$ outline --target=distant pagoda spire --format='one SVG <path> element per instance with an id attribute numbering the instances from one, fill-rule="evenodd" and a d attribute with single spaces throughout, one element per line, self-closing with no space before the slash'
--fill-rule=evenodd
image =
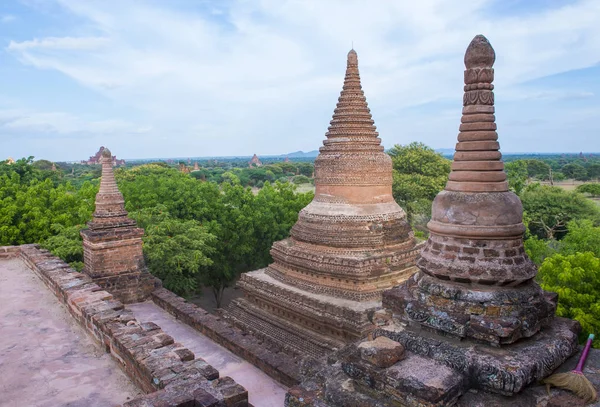
<path id="1" fill-rule="evenodd" d="M 114 176 L 113 169 L 113 158 L 109 148 L 103 148 L 100 159 L 102 167 L 102 173 L 99 191 L 96 196 L 95 209 L 92 222 L 89 225 L 91 229 L 111 228 L 117 226 L 135 225 L 135 221 L 128 218 L 124 205 L 124 200 L 123 196 L 118 189 Z"/>
<path id="2" fill-rule="evenodd" d="M 488 40 L 483 35 L 477 35 L 468 46 L 464 59 L 466 69 L 464 73 L 464 83 L 463 111 L 452 169 L 446 189 L 450 191 L 475 192 L 499 192 L 508 191 L 508 185 L 503 163 L 496 130 L 493 86 L 494 72 L 492 67 L 495 60 L 495 53 Z"/>

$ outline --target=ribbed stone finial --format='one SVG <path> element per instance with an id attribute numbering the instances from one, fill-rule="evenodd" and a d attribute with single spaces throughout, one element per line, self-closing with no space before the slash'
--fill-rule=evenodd
<path id="1" fill-rule="evenodd" d="M 495 52 L 487 38 L 481 34 L 476 36 L 475 36 L 469 45 L 465 53 L 464 62 L 467 69 L 487 67 L 492 67 L 495 61 Z"/>
<path id="2" fill-rule="evenodd" d="M 496 130 L 493 86 L 494 72 L 492 66 L 495 59 L 495 53 L 489 41 L 483 35 L 478 35 L 471 42 L 465 54 L 465 64 L 467 68 L 464 73 L 464 84 L 463 111 L 452 169 L 446 189 L 450 191 L 473 192 L 499 192 L 508 191 L 508 185 L 503 163 L 501 159 L 500 147 Z"/>

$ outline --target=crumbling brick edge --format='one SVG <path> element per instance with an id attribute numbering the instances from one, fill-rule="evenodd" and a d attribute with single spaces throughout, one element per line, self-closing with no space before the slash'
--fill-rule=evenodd
<path id="1" fill-rule="evenodd" d="M 238 328 L 233 326 L 222 318 L 216 315 L 211 314 L 205 310 L 164 288 L 159 288 L 150 295 L 153 302 L 183 322 L 250 363 L 280 383 L 288 387 L 296 386 L 300 381 L 301 361 L 297 360 L 280 350 L 273 347 L 253 335 L 244 332 Z"/>
<path id="2" fill-rule="evenodd" d="M 125 403 L 122 407 L 155 407 L 178 406 L 213 407 L 248 407 L 248 392 L 230 377 L 219 378 L 219 372 L 202 359 L 196 357 L 191 351 L 175 341 L 153 322 L 142 323 L 135 319 L 131 311 L 124 309 L 124 305 L 92 281 L 90 277 L 72 269 L 63 261 L 37 245 L 0 246 L 0 258 L 19 257 L 52 291 L 69 312 L 88 334 L 106 349 L 133 382 L 148 394 Z"/>

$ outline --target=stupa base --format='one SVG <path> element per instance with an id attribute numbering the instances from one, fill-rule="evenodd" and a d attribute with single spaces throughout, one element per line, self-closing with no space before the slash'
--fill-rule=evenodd
<path id="1" fill-rule="evenodd" d="M 377 367 L 371 360 L 377 360 L 377 347 L 373 346 L 365 358 L 365 342 L 350 345 L 329 358 L 330 365 L 322 365 L 314 371 L 307 373 L 301 385 L 291 388 L 285 401 L 288 407 L 360 406 L 377 407 L 381 406 L 424 407 L 463 406 L 524 406 L 540 405 L 531 400 L 544 397 L 545 391 L 541 391 L 536 383 L 560 367 L 578 350 L 577 337 L 579 326 L 577 322 L 557 317 L 533 338 L 525 339 L 515 344 L 500 348 L 493 347 L 469 341 L 456 341 L 427 332 L 416 332 L 409 327 L 394 324 L 376 329 L 373 333 L 374 338 L 384 337 L 401 344 L 405 350 L 404 358 L 388 367 Z M 378 340 L 367 344 L 375 344 Z"/>
<path id="2" fill-rule="evenodd" d="M 403 284 L 385 292 L 383 296 L 383 306 L 391 311 L 398 320 L 413 325 L 418 325 L 436 332 L 461 339 L 473 339 L 495 346 L 505 346 L 534 335 L 553 319 L 556 307 L 557 294 L 543 291 L 535 281 L 529 281 L 515 287 L 494 287 L 439 280 L 420 271 Z"/>
<path id="3" fill-rule="evenodd" d="M 125 273 L 112 276 L 92 278 L 95 283 L 111 294 L 122 303 L 127 304 L 141 302 L 145 301 L 156 288 L 160 288 L 162 284 L 159 279 L 155 278 L 148 271 L 139 272 Z"/>
<path id="4" fill-rule="evenodd" d="M 342 348 L 347 344 L 364 338 L 374 327 L 368 317 L 381 308 L 381 301 L 356 301 L 310 292 L 277 280 L 268 274 L 265 269 L 261 269 L 243 274 L 238 283 L 239 287 L 244 290 L 245 297 L 233 301 L 225 310 L 223 316 L 236 326 L 270 343 L 295 356 L 311 356 L 318 358 Z"/>

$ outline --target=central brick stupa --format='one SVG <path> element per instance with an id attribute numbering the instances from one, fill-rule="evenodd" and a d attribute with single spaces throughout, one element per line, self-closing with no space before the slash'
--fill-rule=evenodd
<path id="1" fill-rule="evenodd" d="M 418 251 L 411 227 L 407 222 L 405 213 L 394 200 L 392 194 L 392 162 L 382 146 L 361 86 L 356 52 L 352 49 L 348 54 L 346 76 L 341 94 L 320 153 L 315 162 L 315 199 L 299 213 L 299 219 L 292 229 L 290 238 L 274 243 L 270 252 L 275 262 L 264 269 L 243 274 L 238 284 L 244 290 L 244 297 L 232 302 L 224 315 L 237 325 L 294 354 L 319 356 L 365 336 L 373 327 L 368 316 L 381 307 L 381 292 L 403 282 L 416 271 L 415 260 Z"/>

